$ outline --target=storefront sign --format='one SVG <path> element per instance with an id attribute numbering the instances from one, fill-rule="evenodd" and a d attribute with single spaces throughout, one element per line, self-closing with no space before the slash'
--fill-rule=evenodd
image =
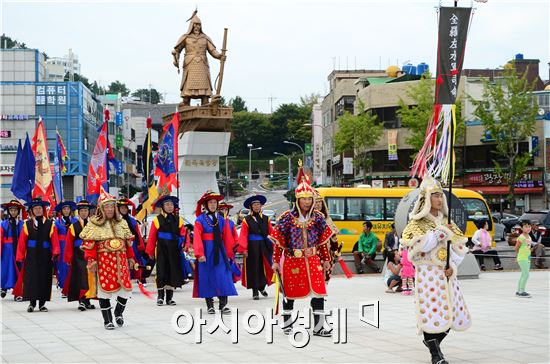
<path id="1" fill-rule="evenodd" d="M 485 173 L 474 173 L 466 175 L 466 181 L 467 185 L 479 185 L 498 186 L 507 184 L 507 173 L 501 174 L 491 172 Z M 543 187 L 544 185 L 542 179 L 542 171 L 532 171 L 524 174 L 515 185 L 515 187 L 523 188 L 534 187 Z"/>
<path id="2" fill-rule="evenodd" d="M 397 130 L 395 129 L 390 129 L 392 130 L 388 130 L 388 160 L 398 160 L 397 147 Z"/>
<path id="3" fill-rule="evenodd" d="M 344 157 L 343 160 L 343 174 L 349 174 L 347 175 L 353 174 L 353 158 L 349 157 Z"/>
<path id="4" fill-rule="evenodd" d="M 29 120 L 29 115 L 21 114 L 11 114 L 7 115 L 1 115 L 1 120 Z"/>
<path id="5" fill-rule="evenodd" d="M 60 85 L 50 84 L 36 84 L 36 105 L 67 105 L 67 90 L 65 84 Z"/>
<path id="6" fill-rule="evenodd" d="M 13 174 L 15 169 L 15 166 L 12 164 L 0 164 L 0 174 Z"/>
<path id="7" fill-rule="evenodd" d="M 8 145 L 0 144 L 0 150 L 3 151 L 17 151 L 17 146 L 15 145 Z"/>

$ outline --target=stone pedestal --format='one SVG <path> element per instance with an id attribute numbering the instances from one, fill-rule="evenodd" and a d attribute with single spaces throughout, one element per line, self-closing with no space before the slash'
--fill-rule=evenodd
<path id="1" fill-rule="evenodd" d="M 178 106 L 179 122 L 179 130 L 180 138 L 178 142 L 179 182 L 179 191 L 173 191 L 171 195 L 179 195 L 181 216 L 191 223 L 195 221 L 196 203 L 205 192 L 209 189 L 219 194 L 216 174 L 219 170 L 219 157 L 227 155 L 231 136 L 232 108 L 209 105 L 205 106 Z M 173 113 L 162 117 L 167 124 L 172 119 Z"/>
<path id="2" fill-rule="evenodd" d="M 227 155 L 230 141 L 231 133 L 227 132 L 208 132 L 190 131 L 184 133 L 178 144 L 178 157 L 180 166 L 179 171 L 179 191 L 180 207 L 183 211 L 183 217 L 191 223 L 195 221 L 195 215 L 196 203 L 205 192 L 209 189 L 219 194 L 219 191 L 215 172 L 219 171 L 219 157 Z"/>

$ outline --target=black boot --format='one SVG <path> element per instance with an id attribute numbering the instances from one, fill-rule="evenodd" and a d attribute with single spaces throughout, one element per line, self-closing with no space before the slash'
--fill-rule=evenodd
<path id="1" fill-rule="evenodd" d="M 99 299 L 99 303 L 104 321 L 104 326 L 106 330 L 113 330 L 115 327 L 113 323 L 113 319 L 111 309 L 110 300 L 108 299 Z"/>
<path id="2" fill-rule="evenodd" d="M 122 327 L 124 323 L 124 320 L 122 314 L 124 311 L 127 302 L 127 298 L 117 297 L 117 304 L 114 311 L 115 320 L 116 324 L 120 327 Z"/>
<path id="3" fill-rule="evenodd" d="M 253 290 L 253 300 L 259 300 L 259 293 L 257 289 L 253 289 L 252 292 Z"/>
<path id="4" fill-rule="evenodd" d="M 85 308 L 88 309 L 95 309 L 95 305 L 91 304 L 91 303 L 89 298 L 85 298 L 87 299 L 84 299 Z"/>
<path id="5" fill-rule="evenodd" d="M 173 299 L 172 300 L 174 291 L 169 289 L 166 289 L 166 304 L 169 305 L 176 305 L 176 303 Z"/>
<path id="6" fill-rule="evenodd" d="M 327 337 L 331 337 L 332 331 L 332 329 L 329 330 L 324 327 L 325 318 L 324 320 L 324 314 L 314 312 L 313 313 L 314 322 L 313 333 L 314 336 Z"/>
<path id="7" fill-rule="evenodd" d="M 430 340 L 425 340 L 423 341 L 424 343 L 428 348 L 431 354 L 431 360 L 432 364 L 448 364 L 448 361 L 444 358 L 443 354 L 440 349 L 439 341 L 436 339 L 432 339 Z"/>
<path id="8" fill-rule="evenodd" d="M 292 329 L 293 323 L 291 317 L 291 312 L 283 312 L 282 319 L 283 317 L 283 332 L 285 335 L 289 335 L 292 333 Z"/>
<path id="9" fill-rule="evenodd" d="M 220 296 L 219 299 L 219 309 L 222 315 L 223 314 L 230 314 L 231 312 L 230 308 L 227 307 L 228 299 L 228 297 L 226 296 Z"/>
<path id="10" fill-rule="evenodd" d="M 86 300 L 82 299 L 80 301 L 79 299 L 79 303 L 78 310 L 81 311 L 86 311 L 85 303 L 84 301 Z"/>
<path id="11" fill-rule="evenodd" d="M 205 299 L 207 306 L 207 313 L 210 314 L 215 314 L 214 303 L 214 302 L 213 298 L 205 298 Z"/>
<path id="12" fill-rule="evenodd" d="M 162 306 L 164 302 L 164 289 L 159 289 L 158 292 L 157 304 L 158 306 Z"/>
<path id="13" fill-rule="evenodd" d="M 0 292 L 0 296 L 2 299 L 6 297 L 7 291 L 3 289 L 1 289 Z"/>

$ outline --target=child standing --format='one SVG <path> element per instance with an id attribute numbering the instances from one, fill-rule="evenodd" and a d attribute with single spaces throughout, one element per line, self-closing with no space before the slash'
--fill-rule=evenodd
<path id="1" fill-rule="evenodd" d="M 521 269 L 521 273 L 518 285 L 518 290 L 515 296 L 523 298 L 528 298 L 532 296 L 524 290 L 529 276 L 530 262 L 531 249 L 530 248 L 532 241 L 530 236 L 531 228 L 531 223 L 528 221 L 522 221 L 522 234 L 518 238 L 515 246 L 515 250 L 517 254 L 517 262 Z"/>
<path id="2" fill-rule="evenodd" d="M 403 295 L 411 295 L 414 287 L 414 281 L 413 281 L 415 274 L 415 269 L 412 263 L 408 258 L 408 247 L 402 247 L 401 256 L 401 261 L 402 267 L 401 272 L 402 286 L 403 292 L 402 290 Z"/>

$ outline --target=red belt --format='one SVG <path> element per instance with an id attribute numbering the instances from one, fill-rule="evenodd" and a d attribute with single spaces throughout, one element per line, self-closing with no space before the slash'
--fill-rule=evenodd
<path id="1" fill-rule="evenodd" d="M 203 233 L 202 235 L 201 233 L 201 238 L 203 241 L 206 240 L 214 240 L 214 234 L 212 233 Z"/>
<path id="2" fill-rule="evenodd" d="M 4 238 L 4 239 L 2 243 L 13 243 L 13 238 L 11 237 L 8 237 Z"/>
<path id="3" fill-rule="evenodd" d="M 66 241 L 66 235 L 58 235 L 58 239 L 61 240 Z"/>

